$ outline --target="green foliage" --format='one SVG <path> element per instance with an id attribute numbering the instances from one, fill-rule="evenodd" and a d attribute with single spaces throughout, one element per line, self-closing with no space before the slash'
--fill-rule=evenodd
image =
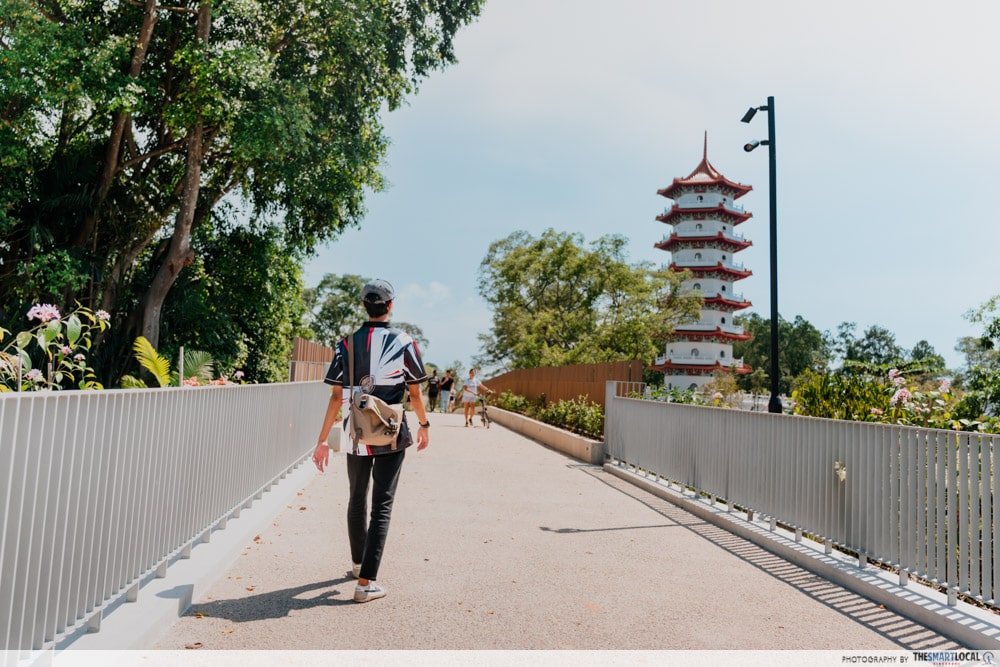
<path id="1" fill-rule="evenodd" d="M 845 420 L 864 421 L 884 421 L 880 417 L 891 412 L 889 403 L 894 391 L 893 387 L 867 374 L 851 374 L 807 371 L 798 378 L 795 389 L 791 395 L 794 414 Z"/>
<path id="2" fill-rule="evenodd" d="M 305 312 L 302 297 L 301 270 L 294 254 L 282 241 L 278 231 L 238 228 L 210 235 L 204 230 L 195 240 L 199 258 L 182 272 L 176 286 L 165 302 L 160 348 L 168 357 L 175 358 L 180 347 L 203 350 L 215 359 L 219 373 L 230 377 L 239 368 L 249 381 L 262 383 L 284 381 L 287 377 L 293 337 L 302 333 L 301 323 Z"/>
<path id="3" fill-rule="evenodd" d="M 38 324 L 15 333 L 0 326 L 0 392 L 69 389 L 103 389 L 88 361 L 95 335 L 104 332 L 108 327 L 108 315 L 102 311 L 95 313 L 82 306 L 67 316 L 62 316 L 57 309 L 49 304 L 37 304 L 27 312 L 27 321 L 38 320 Z"/>
<path id="4" fill-rule="evenodd" d="M 397 108 L 429 73 L 454 61 L 453 40 L 457 31 L 478 16 L 484 0 L 318 2 L 262 1 L 163 3 L 147 16 L 142 3 L 63 0 L 0 0 L 0 236 L 6 245 L 0 272 L 0 322 L 45 297 L 55 303 L 80 303 L 112 312 L 124 326 L 103 341 L 109 369 L 122 368 L 131 355 L 131 341 L 141 332 L 162 350 L 190 343 L 175 329 L 165 349 L 159 340 L 166 296 L 186 266 L 222 282 L 235 274 L 216 276 L 196 237 L 214 240 L 245 220 L 277 230 L 277 242 L 298 258 L 363 219 L 365 194 L 384 187 L 380 168 L 388 142 L 380 118 L 384 110 Z M 221 346 L 211 349 L 225 365 L 245 355 L 249 372 L 262 379 L 275 377 L 285 361 L 273 340 L 258 346 L 233 339 L 235 353 L 223 358 Z"/>
<path id="5" fill-rule="evenodd" d="M 801 316 L 796 316 L 792 323 L 779 317 L 778 324 L 779 350 L 779 392 L 787 394 L 791 389 L 793 380 L 807 370 L 820 371 L 826 367 L 830 354 L 828 345 L 820 331 Z M 733 355 L 754 369 L 754 373 L 737 377 L 737 381 L 743 390 L 759 393 L 759 387 L 769 384 L 770 358 L 770 318 L 766 319 L 755 313 L 736 316 L 735 322 L 752 334 L 751 340 L 733 343 Z"/>
<path id="6" fill-rule="evenodd" d="M 602 438 L 604 429 L 604 414 L 600 405 L 592 402 L 584 395 L 571 400 L 561 400 L 550 405 L 545 404 L 544 397 L 538 402 L 533 403 L 525 397 L 507 392 L 503 392 L 493 399 L 493 403 L 502 409 L 522 414 L 557 427 L 594 438 Z"/>
<path id="7" fill-rule="evenodd" d="M 367 320 L 367 314 L 361 304 L 361 290 L 371 278 L 350 274 L 339 275 L 326 274 L 315 288 L 305 290 L 303 300 L 307 310 L 305 324 L 309 332 L 305 337 L 331 347 L 355 330 Z M 430 346 L 420 327 L 411 323 L 393 320 L 392 326 L 410 334 L 423 350 Z"/>
<path id="8" fill-rule="evenodd" d="M 198 386 L 208 384 L 227 384 L 225 378 L 213 380 L 215 363 L 209 352 L 194 350 L 185 352 L 183 356 L 183 372 L 184 378 L 180 378 L 180 359 L 176 371 L 171 371 L 169 359 L 158 353 L 148 340 L 141 336 L 134 341 L 133 347 L 134 357 L 142 369 L 148 372 L 160 387 L 177 386 Z M 126 389 L 147 388 L 147 384 L 135 376 L 126 375 L 121 378 L 121 386 Z"/>
<path id="9" fill-rule="evenodd" d="M 582 235 L 547 230 L 537 238 L 522 230 L 493 243 L 479 266 L 478 291 L 493 308 L 493 325 L 490 335 L 481 335 L 483 363 L 509 368 L 553 366 L 633 359 L 652 360 L 658 352 L 657 339 L 671 332 L 674 324 L 696 317 L 702 302 L 699 297 L 679 295 L 683 274 L 655 270 L 647 263 L 629 264 L 625 253 L 626 239 L 618 235 L 607 235 L 584 247 Z"/>
<path id="10" fill-rule="evenodd" d="M 165 387 L 171 385 L 170 363 L 168 359 L 160 355 L 146 338 L 140 336 L 134 341 L 133 349 L 135 357 L 140 366 L 150 374 L 160 387 Z M 127 384 L 134 385 L 131 377 Z"/>

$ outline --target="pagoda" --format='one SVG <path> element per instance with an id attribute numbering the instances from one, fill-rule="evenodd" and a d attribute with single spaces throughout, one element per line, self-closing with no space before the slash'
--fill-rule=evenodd
<path id="1" fill-rule="evenodd" d="M 734 202 L 752 190 L 751 186 L 730 181 L 715 169 L 707 159 L 707 136 L 706 132 L 703 159 L 688 177 L 674 179 L 671 185 L 656 192 L 674 203 L 655 219 L 670 226 L 673 230 L 654 246 L 671 253 L 670 271 L 691 271 L 693 277 L 682 282 L 682 290 L 704 296 L 704 305 L 697 322 L 677 326 L 666 344 L 665 354 L 657 359 L 651 369 L 664 372 L 666 388 L 695 389 L 711 381 L 715 372 L 749 373 L 753 370 L 740 359 L 733 359 L 732 342 L 749 340 L 752 335 L 733 322 L 734 312 L 750 307 L 751 303 L 735 292 L 734 283 L 753 274 L 735 259 L 735 255 L 753 244 L 734 230 L 753 215 Z"/>

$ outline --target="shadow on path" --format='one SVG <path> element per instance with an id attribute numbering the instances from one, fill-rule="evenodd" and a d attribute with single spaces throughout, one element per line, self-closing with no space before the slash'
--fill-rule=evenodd
<path id="1" fill-rule="evenodd" d="M 685 528 L 828 607 L 867 627 L 898 645 L 901 649 L 914 651 L 941 650 L 959 650 L 965 648 L 952 641 L 942 647 L 940 634 L 876 603 L 789 562 L 746 540 L 714 524 L 706 522 L 669 501 L 657 497 L 597 467 L 581 466 L 582 471 L 660 514 L 678 526 Z M 545 531 L 557 533 L 571 533 L 588 532 L 588 529 L 540 527 Z M 602 530 L 628 530 L 636 528 L 671 527 L 667 525 L 622 527 Z"/>
<path id="2" fill-rule="evenodd" d="M 345 576 L 340 578 L 238 598 L 210 601 L 192 605 L 184 616 L 204 616 L 229 620 L 235 623 L 240 623 L 287 617 L 291 612 L 326 606 L 330 607 L 350 604 L 354 604 L 352 597 L 341 598 L 338 590 L 331 590 L 333 586 L 355 581 L 351 577 Z M 319 593 L 309 596 L 302 596 L 314 591 Z"/>

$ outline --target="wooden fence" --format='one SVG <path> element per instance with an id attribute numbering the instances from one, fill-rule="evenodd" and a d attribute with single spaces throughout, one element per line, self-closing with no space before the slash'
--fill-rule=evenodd
<path id="1" fill-rule="evenodd" d="M 289 368 L 289 382 L 322 380 L 325 376 L 328 366 L 334 355 L 334 349 L 297 337 L 293 340 L 293 348 L 292 357 Z"/>
<path id="2" fill-rule="evenodd" d="M 506 391 L 522 396 L 534 401 L 544 394 L 546 402 L 575 399 L 580 396 L 584 396 L 603 407 L 605 402 L 606 382 L 610 380 L 624 382 L 641 382 L 643 375 L 643 362 L 639 360 L 514 370 L 484 381 L 488 387 L 498 393 Z"/>

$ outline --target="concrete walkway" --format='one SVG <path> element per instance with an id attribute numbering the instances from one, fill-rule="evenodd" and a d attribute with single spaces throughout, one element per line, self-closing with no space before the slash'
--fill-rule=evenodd
<path id="1" fill-rule="evenodd" d="M 345 524 L 347 490 L 343 455 L 337 455 L 325 475 L 318 474 L 260 537 L 247 543 L 229 571 L 209 590 L 195 591 L 194 606 L 159 639 L 156 649 L 495 649 L 760 649 L 908 650 L 956 649 L 954 642 L 793 565 L 594 466 L 583 464 L 496 425 L 491 429 L 463 427 L 461 415 L 434 414 L 431 446 L 425 451 L 408 450 L 379 581 L 389 592 L 387 598 L 355 605 Z"/>

